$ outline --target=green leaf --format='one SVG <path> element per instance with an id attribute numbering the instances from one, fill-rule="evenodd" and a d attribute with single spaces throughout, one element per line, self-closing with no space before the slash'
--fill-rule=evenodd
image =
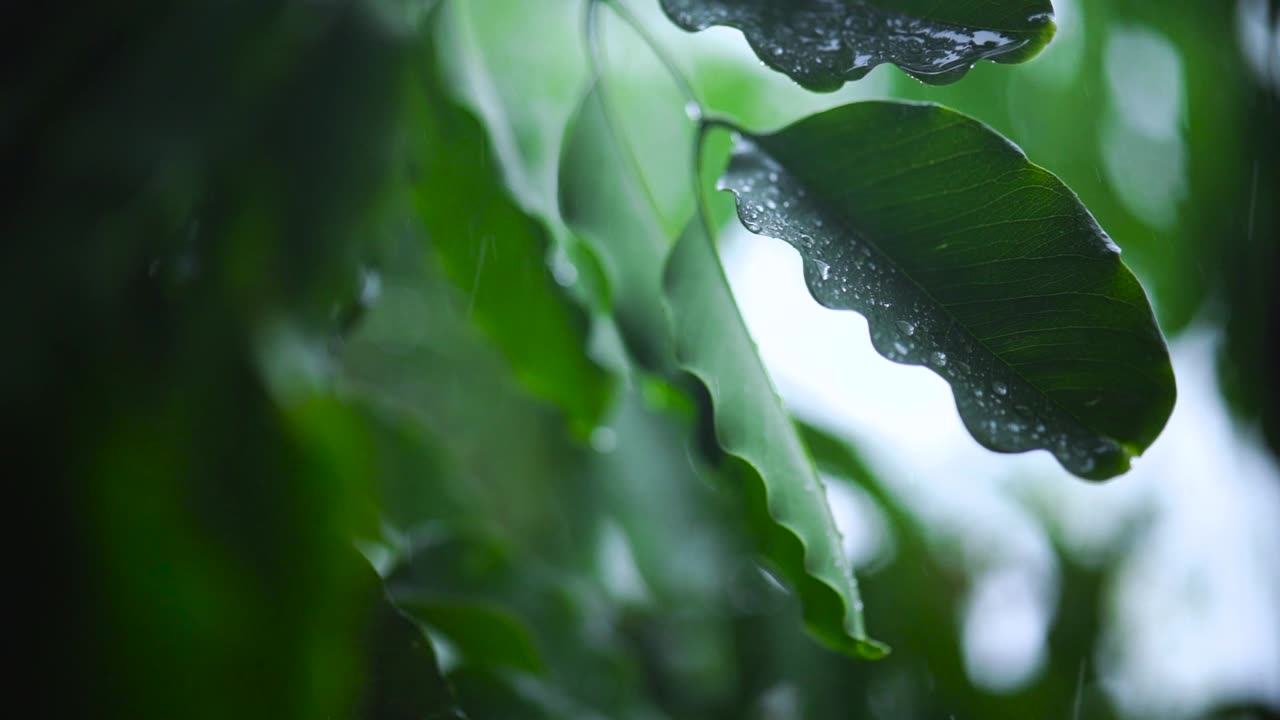
<path id="1" fill-rule="evenodd" d="M 467 662 L 484 667 L 506 666 L 537 673 L 542 664 L 531 639 L 523 626 L 505 611 L 474 602 L 428 596 L 414 597 L 398 597 L 396 601 L 399 608 L 424 624 L 440 632 L 454 644 Z"/>
<path id="2" fill-rule="evenodd" d="M 964 0 L 948 2 L 933 0 L 661 0 L 663 9 L 674 22 L 687 31 L 700 31 L 716 24 L 740 29 L 761 61 L 814 91 L 832 91 L 849 81 L 858 80 L 879 64 L 892 63 L 926 83 L 943 84 L 958 80 L 980 59 L 1013 64 L 1031 59 L 1051 40 L 1055 30 L 1050 0 Z"/>
<path id="3" fill-rule="evenodd" d="M 394 720 L 413 718 L 428 720 L 458 720 L 466 717 L 458 708 L 453 692 L 441 672 L 430 642 L 422 628 L 399 611 L 388 599 L 381 583 L 370 570 L 373 584 L 369 594 L 363 636 L 363 645 L 366 650 L 366 664 L 363 691 L 352 716 L 353 720 Z"/>
<path id="4" fill-rule="evenodd" d="M 655 299 L 660 296 L 662 266 L 670 241 L 636 179 L 627 173 L 631 160 L 621 152 L 623 139 L 615 134 L 611 111 L 603 92 L 597 84 L 587 93 L 568 126 L 562 152 L 559 179 L 559 197 L 562 216 L 571 229 L 589 245 L 601 263 L 609 285 L 613 314 L 629 352 L 644 366 L 657 371 L 671 366 L 669 332 L 664 312 Z"/>
<path id="5" fill-rule="evenodd" d="M 592 717 L 585 713 L 578 715 L 567 715 L 553 683 L 526 676 L 513 676 L 508 673 L 473 667 L 462 666 L 450 672 L 450 681 L 456 690 L 461 703 L 468 709 L 472 717 L 496 720 L 558 720 L 564 717 Z"/>
<path id="6" fill-rule="evenodd" d="M 588 241 L 604 263 L 614 286 L 614 314 L 634 356 L 650 368 L 673 372 L 678 362 L 708 385 L 715 403 L 718 440 L 725 450 L 744 462 L 737 465 L 756 539 L 771 562 L 787 577 L 802 598 L 808 628 L 826 645 L 858 656 L 879 657 L 886 649 L 866 637 L 856 583 L 826 502 L 825 491 L 766 375 L 706 238 L 689 229 L 668 256 L 669 242 L 635 178 L 624 172 L 600 173 L 602 167 L 627 168 L 629 160 L 620 153 L 605 94 L 598 87 L 591 89 L 568 128 L 560 176 L 562 214 L 576 233 Z M 665 295 L 668 307 L 654 300 Z"/>
<path id="7" fill-rule="evenodd" d="M 788 241 L 802 253 L 810 293 L 827 308 L 855 310 L 867 317 L 875 349 L 893 361 L 930 367 L 952 385 L 961 418 L 982 445 L 1002 453 L 1049 449 L 1064 467 L 1083 478 L 1104 479 L 1123 472 L 1163 429 L 1177 394 L 1167 350 L 1142 287 L 1120 260 L 1118 249 L 1071 191 L 1053 175 L 1031 163 L 1013 144 L 977 121 L 939 106 L 870 101 L 844 106 L 805 119 L 778 132 L 739 139 L 722 185 L 736 194 L 739 217 L 750 231 Z"/>
<path id="8" fill-rule="evenodd" d="M 515 205 L 505 186 L 489 140 L 480 121 L 454 101 L 443 84 L 431 43 L 423 43 L 409 101 L 411 154 L 414 204 L 449 277 L 469 295 L 468 314 L 500 345 L 521 381 L 536 394 L 552 400 L 565 411 L 576 431 L 585 437 L 596 424 L 611 394 L 610 376 L 587 356 L 588 317 L 556 282 L 548 264 L 550 240 L 546 227 Z"/>
<path id="9" fill-rule="evenodd" d="M 833 649 L 872 659 L 883 656 L 888 648 L 866 637 L 857 585 L 827 501 L 825 489 L 790 417 L 779 399 L 738 310 L 711 241 L 697 224 L 691 224 L 671 252 L 664 277 L 666 299 L 673 318 L 677 356 L 682 366 L 705 383 L 714 404 L 716 438 L 724 450 L 745 463 L 739 467 L 753 525 L 769 559 L 786 577 L 801 596 L 806 624 L 815 636 Z"/>

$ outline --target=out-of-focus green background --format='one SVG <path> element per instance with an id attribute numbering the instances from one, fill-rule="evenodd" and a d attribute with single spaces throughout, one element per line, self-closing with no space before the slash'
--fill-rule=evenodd
<path id="1" fill-rule="evenodd" d="M 1280 10 L 1268 0 L 1149 2 L 1058 0 L 1059 36 L 1040 58 L 1016 67 L 981 64 L 956 86 L 928 87 L 887 66 L 832 95 L 813 95 L 761 66 L 735 30 L 683 34 L 661 16 L 656 0 L 628 1 L 715 112 L 762 131 L 856 98 L 893 97 L 947 103 L 992 124 L 1080 194 L 1148 289 L 1173 351 L 1181 398 L 1169 427 L 1131 474 L 1097 486 L 1068 477 L 1045 456 L 993 456 L 966 436 L 941 380 L 874 355 L 860 319 L 820 309 L 806 297 L 794 252 L 725 223 L 721 249 L 741 307 L 788 406 L 802 419 L 860 580 L 869 632 L 895 649 L 884 662 L 856 662 L 824 650 L 803 632 L 796 598 L 758 563 L 720 457 L 708 444 L 704 401 L 695 388 L 633 368 L 602 312 L 603 276 L 558 218 L 555 177 L 564 128 L 588 80 L 580 0 L 250 0 L 209 3 L 129 0 L 14 9 L 0 69 L 2 296 L 10 317 L 0 364 L 8 485 L 18 492 L 10 534 L 23 698 L 43 716 L 146 718 L 470 717 L 475 718 L 1261 718 L 1280 709 L 1280 496 L 1275 269 L 1280 226 Z M 671 233 L 689 213 L 690 123 L 670 77 L 640 40 L 605 11 L 603 79 Z"/>

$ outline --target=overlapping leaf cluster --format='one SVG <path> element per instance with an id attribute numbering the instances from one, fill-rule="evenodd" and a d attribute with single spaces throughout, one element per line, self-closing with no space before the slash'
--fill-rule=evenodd
<path id="1" fill-rule="evenodd" d="M 496 1 L 479 8 L 449 0 L 433 4 L 358 2 L 296 24 L 295 4 L 180 12 L 139 1 L 136 15 L 167 18 L 142 27 L 119 20 L 115 42 L 67 38 L 68 55 L 15 97 L 6 133 L 50 133 L 57 152 L 37 153 L 4 139 L 17 178 L 5 225 L 14 237 L 47 236 L 8 257 L 10 306 L 51 297 L 35 342 L 8 355 L 5 377 L 45 380 L 5 391 L 15 406 L 35 407 L 18 437 L 50 471 L 59 564 L 92 569 L 92 594 L 56 585 L 54 607 L 68 638 L 49 645 L 70 655 L 79 634 L 93 635 L 92 670 L 126 657 L 84 693 L 85 702 L 147 696 L 101 712 L 122 717 L 872 717 L 890 700 L 923 716 L 1021 717 L 1079 702 L 1069 678 L 1099 633 L 1099 572 L 1062 559 L 1067 595 L 1045 676 L 1011 699 L 972 685 L 959 652 L 957 611 L 969 578 L 946 560 L 938 539 L 872 474 L 845 441 L 795 421 L 776 393 L 733 299 L 716 249 L 717 207 L 696 197 L 719 179 L 745 228 L 793 244 L 816 302 L 867 316 L 874 346 L 891 360 L 928 366 L 953 385 L 959 412 L 977 442 L 998 451 L 1049 450 L 1074 474 L 1101 480 L 1123 471 L 1159 434 L 1175 397 L 1168 356 L 1145 294 L 1103 230 L 1069 188 L 984 124 L 933 104 L 865 103 L 836 107 L 776 131 L 688 121 L 675 86 L 632 88 L 605 56 L 619 35 L 600 30 L 601 58 L 579 55 L 579 7 Z M 1047 1 L 966 2 L 661 0 L 658 4 L 680 28 L 738 27 L 765 63 L 812 89 L 830 90 L 888 62 L 932 83 L 958 81 L 977 60 L 1029 60 L 1053 34 Z M 879 514 L 896 549 L 892 565 L 859 587 L 828 504 L 828 483 L 851 489 Z M 565 36 L 534 45 L 511 42 L 530 13 L 554 15 Z M 520 53 L 566 54 L 568 65 L 538 68 Z M 1084 699 L 1094 718 L 1113 712 L 1096 689 Z M 684 172 L 654 181 L 665 152 Z"/>

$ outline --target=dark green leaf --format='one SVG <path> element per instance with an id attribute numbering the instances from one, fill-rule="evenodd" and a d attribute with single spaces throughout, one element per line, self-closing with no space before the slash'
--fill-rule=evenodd
<path id="1" fill-rule="evenodd" d="M 442 675 L 430 642 L 422 628 L 395 608 L 387 598 L 382 585 L 375 576 L 370 594 L 363 638 L 367 657 L 363 691 L 352 720 L 453 720 L 465 717 L 458 709 L 451 689 Z"/>
<path id="2" fill-rule="evenodd" d="M 482 124 L 469 112 L 453 102 L 441 79 L 429 43 L 419 58 L 419 69 L 410 98 L 413 188 L 416 208 L 450 278 L 470 295 L 468 311 L 477 323 L 499 343 L 521 381 L 537 394 L 563 407 L 577 431 L 584 436 L 594 427 L 609 398 L 611 384 L 607 374 L 586 355 L 588 317 L 556 282 L 547 261 L 551 241 L 545 227 L 518 207 L 509 196 Z"/>
<path id="3" fill-rule="evenodd" d="M 1005 453 L 1047 448 L 1071 473 L 1102 480 L 1125 471 L 1162 430 L 1175 400 L 1175 386 L 1167 350 L 1142 287 L 1119 259 L 1119 250 L 1069 189 L 999 135 L 970 118 L 936 106 L 873 102 L 848 105 L 808 118 L 776 133 L 740 140 L 722 184 L 736 194 L 739 217 L 751 231 L 788 241 L 804 256 L 806 280 L 816 300 L 830 308 L 855 310 L 867 317 L 876 350 L 896 362 L 928 366 L 951 383 L 960 415 L 973 436 L 984 446 Z"/>
<path id="4" fill-rule="evenodd" d="M 661 0 L 664 10 L 678 26 L 693 32 L 717 25 L 740 28 L 761 61 L 817 92 L 835 90 L 848 81 L 858 80 L 879 64 L 892 63 L 924 82 L 942 84 L 957 81 L 980 59 L 1012 64 L 1033 58 L 1054 35 L 1053 10 L 1049 0 L 964 0 L 944 3 L 933 0 Z"/>
<path id="5" fill-rule="evenodd" d="M 822 641 L 835 649 L 869 658 L 884 656 L 887 648 L 866 637 L 857 584 L 830 511 L 823 485 L 790 417 L 774 389 L 734 301 L 712 243 L 697 225 L 691 225 L 672 250 L 665 274 L 665 294 L 674 320 L 677 356 L 683 367 L 697 376 L 707 387 L 714 405 L 716 436 L 724 450 L 746 463 L 741 474 L 753 522 L 768 556 L 802 596 L 806 625 Z"/>
<path id="6" fill-rule="evenodd" d="M 505 611 L 473 602 L 446 599 L 437 597 L 397 597 L 397 606 L 419 621 L 441 633 L 453 643 L 467 662 L 484 667 L 507 666 L 536 673 L 541 665 L 536 649 L 524 627 Z"/>

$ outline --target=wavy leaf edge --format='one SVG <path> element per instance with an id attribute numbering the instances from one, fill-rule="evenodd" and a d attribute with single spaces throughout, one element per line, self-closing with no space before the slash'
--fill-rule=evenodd
<path id="1" fill-rule="evenodd" d="M 831 305 L 819 297 L 815 284 L 819 277 L 825 278 L 824 269 L 791 241 L 761 229 L 742 192 L 728 185 L 726 179 L 734 166 L 732 161 L 715 186 L 734 195 L 736 218 L 749 233 L 785 242 L 798 252 L 803 262 L 806 288 L 815 302 L 828 309 L 854 312 L 866 319 L 873 346 L 882 357 L 895 363 L 928 368 L 947 383 L 959 414 L 971 437 L 984 447 L 995 452 L 1010 454 L 1042 450 L 1049 452 L 1069 471 L 1084 479 L 1103 480 L 1128 471 L 1133 459 L 1141 455 L 1147 447 L 1104 435 L 1105 448 L 1098 444 L 1090 451 L 1102 458 L 1102 463 L 1081 459 L 1088 451 L 1080 451 L 1059 437 L 1057 443 L 1044 442 L 1014 449 L 1001 446 L 990 438 L 982 424 L 990 419 L 976 417 L 982 412 L 969 405 L 962 391 L 967 389 L 935 362 L 926 359 L 910 360 L 903 354 L 881 344 L 899 330 L 888 326 L 895 323 L 890 319 L 875 317 L 858 309 Z M 937 103 L 889 100 L 868 100 L 843 105 L 824 112 L 832 112 L 846 107 L 880 105 L 933 110 L 946 113 L 958 124 L 976 126 L 1002 142 L 1003 146 L 1024 162 L 1028 170 L 1038 174 L 1055 185 L 1084 211 L 1106 245 L 1105 251 L 1119 258 L 1120 249 L 1097 223 L 1075 193 L 1053 173 L 1031 161 L 1017 144 L 977 119 Z M 727 122 L 718 121 L 704 125 L 703 133 L 719 128 L 734 133 L 734 159 L 738 157 L 743 142 L 754 146 L 761 138 L 781 133 L 815 116 L 808 116 L 773 131 L 755 133 Z M 1166 423 L 1176 395 L 1176 386 L 1170 369 L 1171 394 L 1169 406 L 1163 416 Z M 1081 427 L 1094 432 L 1088 424 L 1071 416 Z M 1167 365 L 1167 346 L 1161 335 L 1160 343 L 1164 350 Z M 862 238 L 864 244 L 875 247 L 876 241 Z M 1160 334 L 1153 315 L 1151 319 L 1152 327 Z M 786 173 L 785 168 L 778 167 L 779 172 Z M 1121 262 L 1125 272 L 1132 274 Z M 997 382 L 996 393 L 1002 389 Z M 927 290 L 917 285 L 927 295 Z"/>
<path id="2" fill-rule="evenodd" d="M 852 567 L 840 548 L 839 537 L 823 482 L 794 421 L 771 386 L 776 409 L 787 420 L 795 441 L 803 450 L 810 472 L 802 481 L 813 483 L 805 492 L 819 492 L 827 532 L 834 536 L 834 559 L 840 577 L 829 577 L 815 566 L 813 551 L 805 537 L 805 527 L 783 506 L 779 506 L 777 489 L 773 487 L 761 469 L 762 461 L 749 449 L 740 447 L 728 436 L 721 389 L 717 378 L 692 358 L 679 340 L 679 312 L 672 300 L 682 246 L 691 243 L 708 243 L 708 239 L 700 228 L 695 232 L 686 231 L 673 247 L 664 264 L 663 279 L 663 300 L 676 342 L 676 363 L 705 387 L 711 399 L 715 437 L 720 448 L 748 468 L 747 481 L 755 485 L 747 492 L 763 499 L 764 508 L 773 527 L 784 531 L 794 548 L 799 548 L 804 577 L 797 577 L 780 563 L 773 562 L 793 584 L 809 586 L 808 591 L 799 589 L 806 626 L 812 635 L 829 648 L 869 660 L 881 659 L 890 652 L 890 647 L 867 636 L 861 614 L 863 609 Z M 824 606 L 836 605 L 839 609 L 842 637 L 833 637 L 817 614 L 818 603 L 805 602 L 805 595 L 812 595 L 815 584 L 826 594 Z M 741 316 L 726 279 L 717 253 L 714 259 L 721 274 L 713 281 L 721 285 L 733 304 L 734 312 Z M 767 379 L 768 374 L 756 353 L 750 360 Z M 750 335 L 743 322 L 740 329 L 749 339 Z"/>
<path id="3" fill-rule="evenodd" d="M 859 80 L 880 65 L 892 65 L 920 81 L 932 85 L 944 85 L 959 81 L 980 61 L 986 60 L 1003 64 L 1017 64 L 1033 59 L 1046 47 L 1056 34 L 1055 16 L 1052 9 L 1035 13 L 1026 19 L 1030 27 L 1014 30 L 993 27 L 981 28 L 963 25 L 952 21 L 914 18 L 935 25 L 935 37 L 968 38 L 971 50 L 964 53 L 950 52 L 939 64 L 927 65 L 881 51 L 866 53 L 851 50 L 853 62 L 844 70 L 819 69 L 794 62 L 791 50 L 783 44 L 772 41 L 768 34 L 751 22 L 722 13 L 722 17 L 698 16 L 688 10 L 677 7 L 676 2 L 688 4 L 689 0 L 660 0 L 663 11 L 674 24 L 688 32 L 700 32 L 716 26 L 731 28 L 741 33 L 754 53 L 764 65 L 787 76 L 806 89 L 815 92 L 834 92 L 847 83 Z M 880 8 L 872 11 L 892 16 L 894 11 Z M 854 3 L 870 8 L 878 7 L 872 2 Z M 1009 32 L 1019 37 L 1004 37 L 1000 32 Z M 828 45 L 817 48 L 824 51 L 835 49 Z M 902 13 L 902 17 L 913 18 L 908 13 Z M 987 43 L 974 41 L 990 39 Z"/>

